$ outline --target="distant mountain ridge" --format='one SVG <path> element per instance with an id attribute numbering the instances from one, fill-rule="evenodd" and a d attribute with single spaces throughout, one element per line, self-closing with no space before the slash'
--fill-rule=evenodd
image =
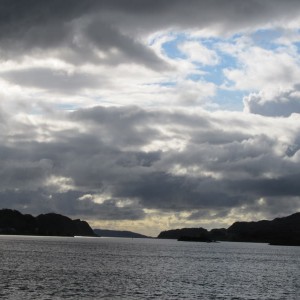
<path id="1" fill-rule="evenodd" d="M 137 233 L 129 231 L 107 230 L 109 229 L 94 229 L 94 233 L 100 237 L 114 237 L 133 238 L 147 238 L 149 237 L 138 233 Z"/>
<path id="2" fill-rule="evenodd" d="M 175 239 L 184 240 L 207 241 L 211 240 L 226 241 L 251 242 L 259 242 L 268 243 L 274 245 L 291 245 L 300 246 L 300 212 L 298 212 L 289 216 L 275 219 L 271 221 L 265 220 L 254 222 L 235 222 L 227 229 L 223 228 L 219 229 L 213 229 L 209 231 L 203 228 L 189 228 L 175 229 L 161 232 L 157 237 L 161 239 Z"/>
<path id="3" fill-rule="evenodd" d="M 79 219 L 73 220 L 65 216 L 59 214 L 53 213 L 42 214 L 36 217 L 29 214 L 22 214 L 18 211 L 9 209 L 0 209 L 0 234 L 30 235 L 58 236 L 95 236 L 94 232 L 87 222 Z"/>

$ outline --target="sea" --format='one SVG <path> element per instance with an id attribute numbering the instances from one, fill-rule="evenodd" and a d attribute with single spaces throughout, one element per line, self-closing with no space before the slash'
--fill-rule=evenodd
<path id="1" fill-rule="evenodd" d="M 232 299 L 270 300 L 283 299 L 300 299 L 300 247 L 282 246 L 271 246 L 267 244 L 226 242 L 214 243 L 180 242 L 173 240 L 110 238 L 7 236 L 0 236 L 0 299 L 37 299 L 41 300 L 52 299 Z"/>

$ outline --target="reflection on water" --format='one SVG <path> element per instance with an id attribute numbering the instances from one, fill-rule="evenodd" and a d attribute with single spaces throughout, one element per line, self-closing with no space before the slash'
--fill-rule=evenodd
<path id="1" fill-rule="evenodd" d="M 236 243 L 189 243 L 166 240 L 145 239 L 97 238 L 74 238 L 2 236 L 0 240 L 0 299 L 7 299 L 237 299 L 271 299 L 300 299 L 299 289 L 300 267 L 300 247 L 279 247 L 262 244 Z"/>

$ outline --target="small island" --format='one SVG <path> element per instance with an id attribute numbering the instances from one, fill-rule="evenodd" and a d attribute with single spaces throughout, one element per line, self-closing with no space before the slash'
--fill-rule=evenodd
<path id="1" fill-rule="evenodd" d="M 195 237 L 183 236 L 177 239 L 178 241 L 193 242 L 205 242 L 207 243 L 216 242 L 214 241 L 209 238 L 203 237 Z"/>

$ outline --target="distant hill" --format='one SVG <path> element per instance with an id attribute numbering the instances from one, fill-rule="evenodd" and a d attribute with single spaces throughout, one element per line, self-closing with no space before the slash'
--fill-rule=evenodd
<path id="1" fill-rule="evenodd" d="M 289 216 L 281 218 L 277 218 L 271 221 L 264 220 L 255 222 L 235 222 L 227 229 L 223 228 L 219 229 L 213 229 L 209 231 L 203 228 L 186 228 L 170 230 L 161 232 L 158 236 L 158 238 L 165 239 L 173 239 L 195 241 L 207 241 L 211 240 L 226 241 L 253 242 L 259 242 L 268 243 L 274 245 L 291 245 L 300 246 L 300 213 L 296 213 Z"/>
<path id="2" fill-rule="evenodd" d="M 137 233 L 129 231 L 119 231 L 115 230 L 99 229 L 94 229 L 94 233 L 98 236 L 101 237 L 113 237 L 132 238 L 148 238 L 147 236 Z"/>
<path id="3" fill-rule="evenodd" d="M 74 220 L 62 215 L 54 213 L 42 214 L 36 217 L 28 214 L 22 214 L 15 210 L 6 209 L 2 209 L 0 212 L 0 234 L 30 235 L 57 236 L 95 236 L 94 232 L 87 222 L 78 219 Z"/>
<path id="4" fill-rule="evenodd" d="M 275 219 L 271 221 L 264 220 L 256 222 L 236 222 L 230 226 L 227 230 L 228 236 L 230 240 L 237 241 L 262 242 L 269 243 L 275 245 L 296 245 L 300 246 L 300 213 L 296 213 L 289 216 Z"/>

